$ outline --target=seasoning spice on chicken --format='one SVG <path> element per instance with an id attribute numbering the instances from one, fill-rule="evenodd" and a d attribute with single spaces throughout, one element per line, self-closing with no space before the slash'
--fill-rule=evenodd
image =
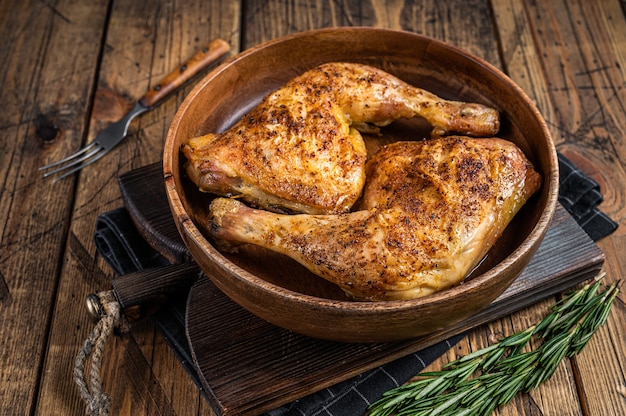
<path id="1" fill-rule="evenodd" d="M 353 298 L 361 300 L 395 300 L 422 297 L 457 284 L 481 261 L 525 202 L 540 188 L 542 179 L 519 148 L 512 143 L 499 138 L 479 139 L 457 136 L 414 142 L 396 142 L 384 147 L 366 163 L 367 180 L 361 200 L 352 213 L 328 215 L 286 215 L 253 209 L 234 199 L 216 198 L 210 206 L 210 231 L 223 249 L 245 243 L 255 244 L 290 256 L 314 273 L 338 285 Z"/>
<path id="2" fill-rule="evenodd" d="M 499 129 L 499 115 L 496 110 L 479 104 L 445 100 L 425 90 L 414 87 L 379 69 L 364 65 L 349 63 L 328 63 L 306 72 L 286 83 L 284 87 L 270 94 L 229 130 L 219 134 L 210 134 L 190 139 L 181 149 L 187 159 L 186 171 L 191 179 L 201 190 L 224 196 L 237 196 L 259 207 L 278 212 L 320 214 L 332 214 L 350 211 L 360 196 L 365 182 L 364 168 L 367 154 L 363 139 L 359 131 L 370 132 L 401 118 L 422 117 L 433 126 L 433 135 L 438 136 L 454 132 L 472 136 L 493 136 Z"/>
<path id="3" fill-rule="evenodd" d="M 291 257 L 316 274 L 338 285 L 352 298 L 360 300 L 392 300 L 422 297 L 457 284 L 480 262 L 521 207 L 541 185 L 541 178 L 518 147 L 500 138 L 472 138 L 467 136 L 494 136 L 499 130 L 499 112 L 480 104 L 445 100 L 425 90 L 414 87 L 381 70 L 360 64 L 328 63 L 298 76 L 267 97 L 227 132 L 192 138 L 181 148 L 187 159 L 187 174 L 202 190 L 235 199 L 217 198 L 211 203 L 208 230 L 222 250 L 235 250 L 238 244 L 256 244 Z M 368 160 L 365 144 L 359 131 L 371 132 L 398 119 L 421 117 L 432 125 L 431 140 L 401 141 L 385 146 Z M 454 133 L 464 135 L 442 137 Z"/>

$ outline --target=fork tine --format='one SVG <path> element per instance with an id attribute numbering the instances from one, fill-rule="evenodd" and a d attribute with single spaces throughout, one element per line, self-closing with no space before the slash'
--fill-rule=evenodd
<path id="1" fill-rule="evenodd" d="M 71 163 L 67 163 L 51 171 L 44 173 L 43 177 L 45 178 L 78 165 L 79 165 L 79 169 L 87 165 L 100 158 L 98 153 L 105 153 L 104 148 L 100 147 L 88 146 L 93 148 L 87 153 L 85 154 L 82 153 L 86 153 L 82 149 L 78 154 L 78 155 L 83 154 L 79 158 L 76 154 L 66 160 Z M 70 171 L 74 172 L 75 170 Z"/>
<path id="2" fill-rule="evenodd" d="M 129 123 L 138 115 L 149 109 L 138 102 L 123 118 L 109 126 L 99 133 L 96 139 L 73 154 L 65 158 L 58 161 L 39 168 L 40 171 L 57 167 L 55 169 L 47 172 L 42 176 L 45 178 L 55 174 L 69 169 L 75 167 L 61 176 L 55 179 L 55 182 L 77 171 L 99 159 L 106 154 L 115 146 L 126 137 L 126 134 Z"/>
<path id="3" fill-rule="evenodd" d="M 95 141 L 85 146 L 73 154 L 67 157 L 39 168 L 40 171 L 47 170 L 51 168 L 65 163 L 83 154 L 88 151 L 92 148 L 98 144 Z M 48 175 L 44 175 L 44 177 L 46 176 Z"/>
<path id="4" fill-rule="evenodd" d="M 93 163 L 101 158 L 107 154 L 104 148 L 99 148 L 89 154 L 84 156 L 79 160 L 77 162 L 70 165 L 63 166 L 63 167 L 56 170 L 56 172 L 59 172 L 77 164 L 84 161 L 84 163 L 82 163 L 70 170 L 64 173 L 53 180 L 53 184 L 54 183 L 76 172 Z M 54 172 L 50 172 L 45 175 L 44 176 L 52 174 Z"/>
<path id="5" fill-rule="evenodd" d="M 223 39 L 216 39 L 196 54 L 188 61 L 173 71 L 152 89 L 145 93 L 143 97 L 136 102 L 132 109 L 116 122 L 110 125 L 98 135 L 95 141 L 81 149 L 72 155 L 39 168 L 40 172 L 58 166 L 60 167 L 44 174 L 44 178 L 72 167 L 74 168 L 57 178 L 55 182 L 77 171 L 101 158 L 126 137 L 129 125 L 133 119 L 157 105 L 167 95 L 182 85 L 201 70 L 218 60 L 230 50 L 230 46 Z"/>

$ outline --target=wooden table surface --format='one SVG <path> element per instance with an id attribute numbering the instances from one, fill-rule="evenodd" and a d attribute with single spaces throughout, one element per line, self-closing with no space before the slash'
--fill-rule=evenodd
<path id="1" fill-rule="evenodd" d="M 69 154 L 91 140 L 107 124 L 120 118 L 148 88 L 212 38 L 222 37 L 230 43 L 234 53 L 279 36 L 310 29 L 333 26 L 373 26 L 407 30 L 441 39 L 479 56 L 506 71 L 536 102 L 548 124 L 559 149 L 601 184 L 605 199 L 601 209 L 623 225 L 626 213 L 624 187 L 626 179 L 626 1 L 622 0 L 548 0 L 300 1 L 163 0 L 157 1 L 111 0 L 5 0 L 0 3 L 0 123 L 1 131 L 0 172 L 0 415 L 35 414 L 81 415 L 85 409 L 72 379 L 73 359 L 93 326 L 83 303 L 87 294 L 109 287 L 113 272 L 97 254 L 93 239 L 96 216 L 122 205 L 117 179 L 118 175 L 159 160 L 168 126 L 191 84 L 131 125 L 129 138 L 99 162 L 58 183 L 42 179 L 38 167 Z M 626 415 L 626 308 L 622 291 L 607 322 L 580 355 L 563 363 L 551 380 L 529 394 L 520 395 L 498 415 Z M 106 349 L 102 373 L 104 388 L 113 398 L 113 414 L 211 415 L 211 410 L 161 336 L 148 320 L 135 324 L 130 335 L 111 339 Z M 520 330 L 542 318 L 553 298 L 471 332 L 459 345 L 432 365 L 434 369 L 457 356 L 487 345 L 494 337 Z M 626 270 L 626 227 L 597 243 L 606 255 L 607 282 L 618 280 Z"/>

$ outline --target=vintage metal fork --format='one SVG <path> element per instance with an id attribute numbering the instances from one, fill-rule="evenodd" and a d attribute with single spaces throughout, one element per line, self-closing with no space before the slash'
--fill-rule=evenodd
<path id="1" fill-rule="evenodd" d="M 191 58 L 165 77 L 161 82 L 147 92 L 122 119 L 110 125 L 97 136 L 95 140 L 70 156 L 39 168 L 40 171 L 46 171 L 43 176 L 47 177 L 63 172 L 60 176 L 56 177 L 54 182 L 58 181 L 91 164 L 103 157 L 113 148 L 126 137 L 129 125 L 137 116 L 151 109 L 166 96 L 175 90 L 200 71 L 218 60 L 230 50 L 229 44 L 221 39 L 215 39 Z"/>

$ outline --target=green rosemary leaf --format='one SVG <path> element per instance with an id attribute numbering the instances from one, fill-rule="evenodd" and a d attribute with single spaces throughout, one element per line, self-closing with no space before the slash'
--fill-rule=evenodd
<path id="1" fill-rule="evenodd" d="M 497 343 L 488 347 L 475 351 L 447 364 L 444 368 L 453 367 L 462 364 L 480 357 L 486 354 L 499 347 Z"/>
<path id="2" fill-rule="evenodd" d="M 553 307 L 552 312 L 548 315 L 537 325 L 535 329 L 534 334 L 540 338 L 544 338 L 547 332 L 548 328 L 550 328 L 554 321 L 558 319 L 560 315 Z"/>
<path id="3" fill-rule="evenodd" d="M 470 392 L 462 400 L 460 405 L 464 407 L 470 406 L 472 403 L 476 403 L 477 399 L 478 399 L 485 393 L 480 388 L 482 382 L 475 378 L 467 381 L 467 387 Z"/>
<path id="4" fill-rule="evenodd" d="M 547 340 L 546 341 L 541 351 L 541 355 L 540 362 L 543 364 L 551 362 L 556 360 L 560 357 L 565 354 L 569 345 L 570 338 L 574 335 L 571 333 L 568 332 L 564 333 L 560 333 L 556 335 L 552 338 Z"/>
<path id="5" fill-rule="evenodd" d="M 603 292 L 599 292 L 601 277 L 568 294 L 552 306 L 548 315 L 537 325 L 503 338 L 494 344 L 466 355 L 446 365 L 442 371 L 421 373 L 425 378 L 407 384 L 384 393 L 379 400 L 370 406 L 370 416 L 481 416 L 489 414 L 498 407 L 511 401 L 518 392 L 534 389 L 553 375 L 563 359 L 579 353 L 587 344 L 595 332 L 606 322 L 613 302 L 619 291 L 617 281 Z M 525 351 L 533 336 L 543 341 L 535 350 Z"/>
<path id="6" fill-rule="evenodd" d="M 491 414 L 497 407 L 498 406 L 496 401 L 495 401 L 493 397 L 489 397 L 483 401 L 478 407 L 478 409 L 477 414 L 482 416 L 485 415 Z"/>
<path id="7" fill-rule="evenodd" d="M 480 367 L 482 371 L 488 371 L 505 355 L 506 351 L 506 349 L 502 348 L 495 350 L 487 357 L 486 356 L 484 361 Z"/>
<path id="8" fill-rule="evenodd" d="M 381 408 L 388 408 L 392 407 L 405 400 L 409 398 L 413 395 L 414 395 L 414 392 L 409 390 L 401 394 L 396 395 L 393 399 L 385 403 L 383 407 Z"/>
<path id="9" fill-rule="evenodd" d="M 456 413 L 456 416 L 471 416 L 473 411 L 474 412 L 476 412 L 472 409 L 470 408 L 466 408 L 464 409 L 459 409 L 458 413 Z"/>
<path id="10" fill-rule="evenodd" d="M 600 288 L 601 281 L 597 279 L 590 289 L 585 292 L 584 294 L 585 299 L 581 302 L 586 303 L 590 300 L 590 299 L 596 296 L 599 288 Z"/>
<path id="11" fill-rule="evenodd" d="M 501 347 L 509 347 L 513 346 L 526 345 L 530 340 L 535 330 L 536 326 L 532 326 L 524 330 L 502 339 L 499 343 Z"/>
<path id="12" fill-rule="evenodd" d="M 453 394 L 449 395 L 450 398 L 445 401 L 441 404 L 435 408 L 433 410 L 430 414 L 430 416 L 436 416 L 442 414 L 448 409 L 451 408 L 455 409 L 454 405 L 457 405 L 468 393 L 469 395 L 470 390 L 466 390 L 457 394 Z"/>
<path id="13" fill-rule="evenodd" d="M 614 282 L 607 290 L 601 300 L 602 304 L 597 308 L 589 313 L 589 314 L 581 326 L 574 339 L 568 355 L 572 356 L 580 352 L 587 344 L 593 335 L 606 321 L 610 312 L 612 304 L 619 291 L 618 286 L 619 282 Z"/>
<path id="14" fill-rule="evenodd" d="M 501 391 L 496 391 L 496 396 L 500 398 L 498 401 L 498 405 L 502 405 L 508 403 L 517 393 L 523 389 L 525 382 L 526 378 L 526 374 L 521 374 L 514 377 L 512 377 L 507 384 L 502 387 Z"/>
<path id="15" fill-rule="evenodd" d="M 541 384 L 543 376 L 541 369 L 535 369 L 529 376 L 525 383 L 524 388 L 523 386 L 523 391 L 530 391 L 536 388 Z"/>
<path id="16" fill-rule="evenodd" d="M 450 377 L 447 377 L 447 374 L 439 378 L 434 378 L 415 396 L 415 400 L 419 400 L 425 398 L 430 396 L 428 395 L 435 395 L 440 393 L 444 391 L 451 385 L 450 381 Z"/>

